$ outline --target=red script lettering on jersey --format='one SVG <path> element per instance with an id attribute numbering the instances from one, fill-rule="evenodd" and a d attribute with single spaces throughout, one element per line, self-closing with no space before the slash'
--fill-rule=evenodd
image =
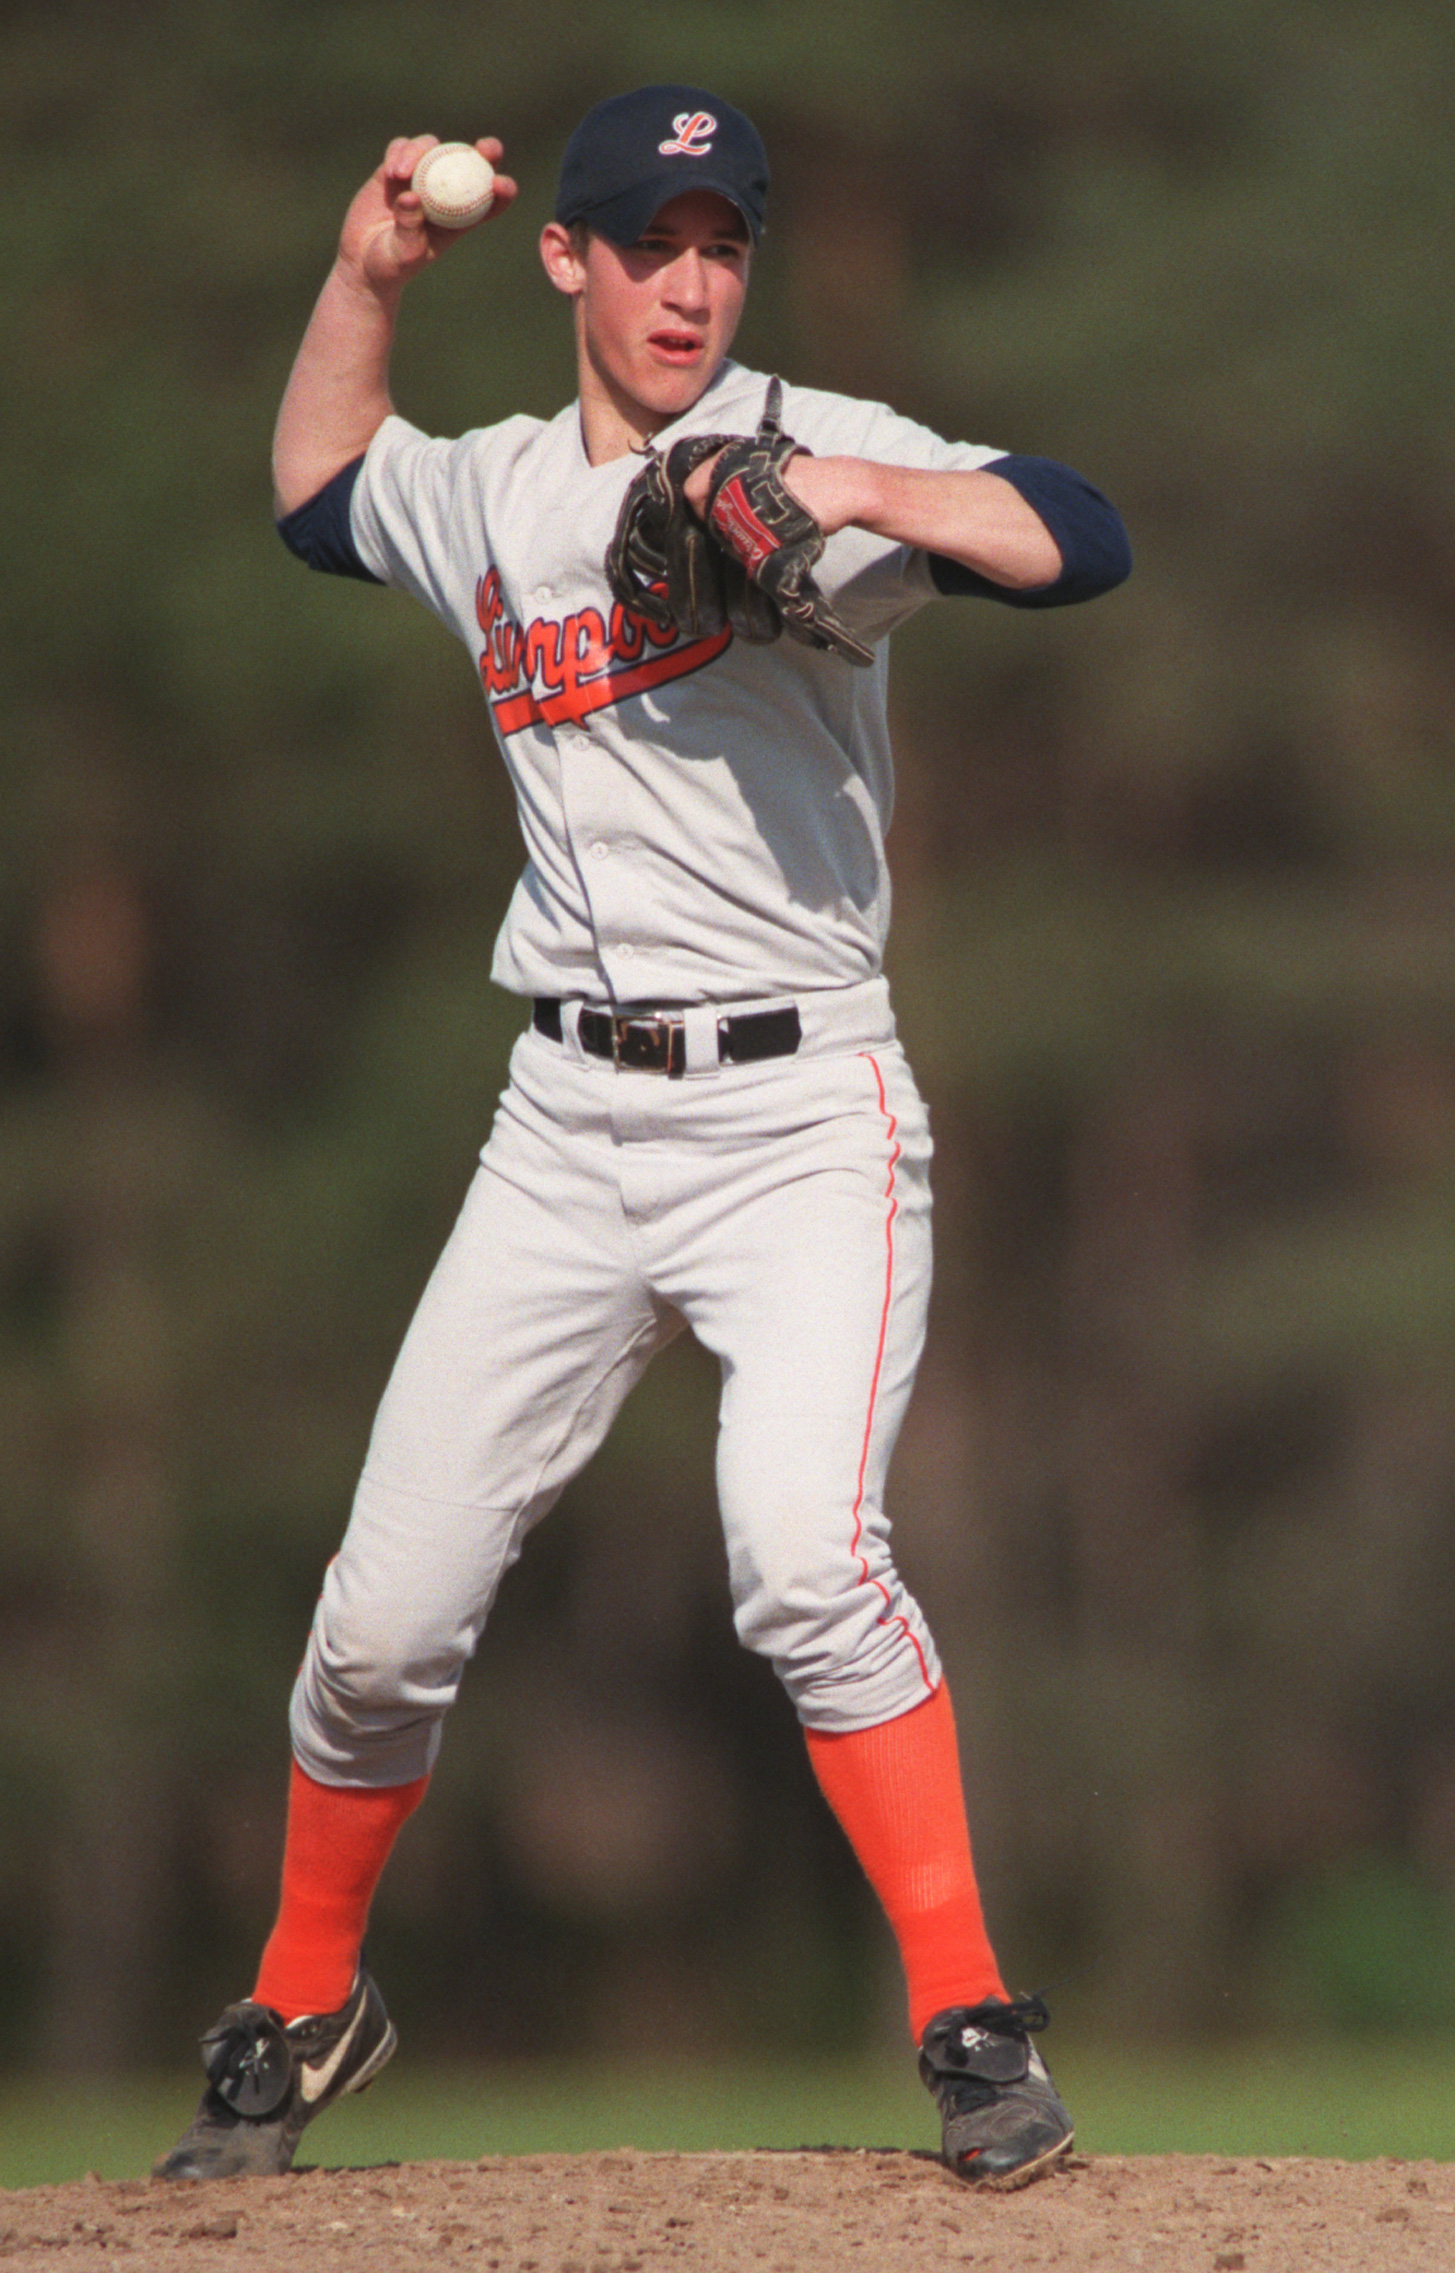
<path id="1" fill-rule="evenodd" d="M 504 737 L 532 725 L 580 721 L 590 713 L 696 671 L 719 656 L 731 642 L 731 628 L 707 638 L 684 641 L 673 627 L 662 628 L 616 602 L 608 620 L 593 606 L 570 612 L 561 619 L 538 617 L 523 628 L 506 610 L 498 570 L 492 568 L 476 585 L 476 617 L 485 640 L 477 664 L 497 730 Z"/>

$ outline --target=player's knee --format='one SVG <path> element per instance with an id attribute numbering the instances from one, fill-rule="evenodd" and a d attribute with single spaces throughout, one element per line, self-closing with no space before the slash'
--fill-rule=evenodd
<path id="1" fill-rule="evenodd" d="M 868 1576 L 861 1560 L 830 1561 L 806 1571 L 737 1570 L 735 1582 L 735 1626 L 741 1643 L 770 1661 L 801 1715 L 817 1726 L 866 1725 L 891 1717 L 920 1701 L 939 1673 L 921 1611 L 888 1561 Z"/>
<path id="2" fill-rule="evenodd" d="M 294 1687 L 290 1715 L 293 1752 L 304 1770 L 324 1782 L 402 1783 L 429 1773 L 438 1750 L 442 1722 L 458 1683 L 458 1668 L 441 1665 L 400 1646 L 398 1636 L 369 1638 L 361 1632 L 344 1637 L 321 1630 L 318 1622 Z"/>
<path id="3" fill-rule="evenodd" d="M 756 1581 L 736 1595 L 734 1623 L 740 1643 L 769 1660 L 782 1675 L 789 1666 L 812 1666 L 823 1673 L 850 1666 L 862 1647 L 867 1622 L 872 1622 L 872 1612 L 850 1574 L 837 1588 L 801 1578 L 765 1584 L 760 1574 Z"/>
<path id="4" fill-rule="evenodd" d="M 407 1602 L 383 1605 L 373 1614 L 353 1608 L 346 1616 L 324 1602 L 315 1623 L 303 1672 L 312 1691 L 325 1707 L 351 1720 L 364 1721 L 378 1715 L 438 1716 L 447 1711 L 456 1694 L 466 1651 L 438 1629 L 438 1621 L 425 1615 L 411 1619 Z"/>

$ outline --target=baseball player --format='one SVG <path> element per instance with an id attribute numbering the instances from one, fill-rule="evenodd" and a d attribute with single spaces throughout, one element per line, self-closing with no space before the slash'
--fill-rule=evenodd
<path id="1" fill-rule="evenodd" d="M 781 383 L 729 355 L 764 218 L 768 162 L 751 122 L 704 89 L 654 85 L 598 105 L 571 138 L 540 256 L 575 325 L 579 397 L 551 421 L 520 415 L 454 440 L 429 439 L 393 411 L 386 376 L 400 291 L 459 237 L 428 223 L 410 177 L 433 137 L 397 140 L 356 198 L 284 397 L 274 446 L 281 533 L 310 565 L 412 593 L 466 643 L 517 798 L 527 860 L 497 941 L 493 977 L 532 1005 L 476 1178 L 412 1323 L 380 1408 L 343 1546 L 329 1568 L 291 1705 L 293 1760 L 280 1908 L 250 2000 L 230 2007 L 202 2040 L 207 2087 L 193 2124 L 157 2171 L 175 2179 L 286 2171 L 307 2121 L 383 2068 L 396 2036 L 360 1954 L 369 1902 L 399 1828 L 424 1795 L 446 1714 L 504 1575 L 657 1351 L 687 1326 L 722 1365 L 718 1486 L 738 1635 L 778 1671 L 801 1721 L 815 1774 L 885 1908 L 902 1954 L 921 2073 L 940 2106 L 950 2168 L 993 2186 L 1024 2184 L 1067 2151 L 1073 2128 L 1032 2039 L 1048 2019 L 1040 1998 L 1007 1993 L 986 1931 L 971 1863 L 951 1703 L 926 1619 L 897 1576 L 883 1507 L 887 1469 L 920 1356 L 930 1278 L 929 1127 L 896 1035 L 881 962 L 890 903 L 883 844 L 893 794 L 885 706 L 887 634 L 937 593 L 1047 606 L 1092 597 L 1128 573 L 1126 538 L 1111 506 L 1064 467 L 941 438 L 883 406 Z M 492 218 L 508 212 L 515 184 L 498 178 Z"/>

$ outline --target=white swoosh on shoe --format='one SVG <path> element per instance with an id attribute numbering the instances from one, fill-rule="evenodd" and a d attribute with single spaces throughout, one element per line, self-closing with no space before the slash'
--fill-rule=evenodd
<path id="1" fill-rule="evenodd" d="M 299 2095 L 308 2103 L 316 2102 L 326 2092 L 348 2052 L 365 2016 L 366 2002 L 363 1999 L 353 2022 L 329 2055 L 316 2066 L 304 2064 L 299 2071 Z"/>

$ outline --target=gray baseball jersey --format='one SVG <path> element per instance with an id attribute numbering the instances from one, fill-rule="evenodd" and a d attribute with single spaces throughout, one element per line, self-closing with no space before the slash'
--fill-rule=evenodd
<path id="1" fill-rule="evenodd" d="M 935 593 L 924 555 L 852 528 L 831 538 L 816 576 L 852 629 L 879 648 L 873 670 L 854 670 L 786 638 L 764 650 L 722 635 L 694 642 L 649 626 L 611 601 L 602 566 L 623 493 L 639 466 L 632 456 L 591 467 L 575 403 L 548 423 L 520 416 L 454 441 L 432 440 L 392 417 L 373 440 L 353 495 L 353 536 L 366 566 L 427 604 L 475 654 L 490 715 L 516 788 L 528 860 L 498 941 L 493 977 L 521 993 L 633 1001 L 726 1001 L 853 984 L 878 974 L 890 916 L 884 841 L 894 790 L 885 709 L 888 633 Z M 918 468 L 980 468 L 1004 453 L 943 440 L 882 406 L 787 386 L 784 429 L 817 454 L 850 454 Z M 659 437 L 754 430 L 768 380 L 729 362 L 690 413 Z"/>

